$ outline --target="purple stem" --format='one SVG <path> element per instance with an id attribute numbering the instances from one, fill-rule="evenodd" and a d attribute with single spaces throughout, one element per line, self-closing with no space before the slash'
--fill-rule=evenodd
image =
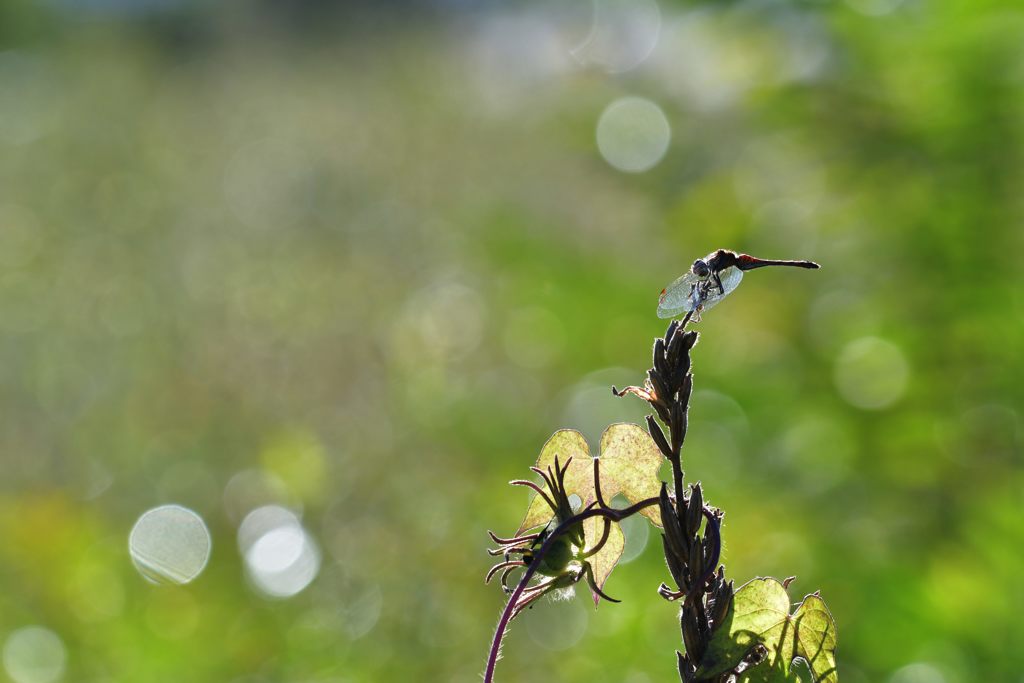
<path id="1" fill-rule="evenodd" d="M 495 670 L 501 644 L 509 623 L 515 610 L 515 606 L 535 572 L 537 567 L 556 539 L 578 523 L 592 517 L 602 516 L 612 521 L 620 521 L 645 508 L 658 503 L 660 498 L 654 497 L 639 502 L 623 510 L 595 508 L 588 509 L 568 519 L 555 529 L 540 547 L 511 596 L 499 620 L 490 650 L 483 683 L 493 683 Z"/>

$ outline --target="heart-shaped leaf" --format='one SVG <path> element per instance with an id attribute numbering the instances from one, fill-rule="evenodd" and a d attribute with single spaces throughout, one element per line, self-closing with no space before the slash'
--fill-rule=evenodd
<path id="1" fill-rule="evenodd" d="M 620 493 L 631 503 L 658 496 L 661 485 L 659 474 L 663 456 L 648 433 L 636 424 L 620 423 L 609 426 L 601 437 L 600 482 L 602 497 L 606 503 Z M 555 457 L 562 466 L 571 458 L 564 480 L 567 495 L 577 495 L 585 507 L 596 500 L 594 462 L 585 439 L 579 431 L 566 429 L 555 432 L 544 445 L 536 463 L 539 469 L 554 469 Z M 597 585 L 601 588 L 621 556 L 624 546 L 624 538 L 618 523 L 612 523 L 608 539 L 600 551 L 589 559 Z M 516 535 L 546 524 L 551 520 L 553 512 L 541 496 L 535 494 Z M 584 523 L 587 548 L 594 546 L 603 535 L 604 519 L 592 518 Z M 660 526 L 660 515 L 656 505 L 642 511 L 650 520 Z M 600 598 L 594 593 L 595 604 Z"/>
<path id="2" fill-rule="evenodd" d="M 631 503 L 658 496 L 662 484 L 658 473 L 664 458 L 648 432 L 638 425 L 630 423 L 617 423 L 608 427 L 601 437 L 600 484 L 603 498 L 607 502 L 620 493 Z M 565 478 L 566 493 L 578 495 L 584 506 L 596 500 L 593 473 L 593 462 L 585 438 L 577 430 L 565 429 L 554 433 L 544 445 L 535 466 L 542 469 L 554 466 L 555 456 L 563 466 L 572 457 Z M 552 511 L 540 496 L 534 496 L 517 534 L 545 524 L 550 520 Z M 661 523 L 659 509 L 654 505 L 641 512 L 659 527 Z"/>

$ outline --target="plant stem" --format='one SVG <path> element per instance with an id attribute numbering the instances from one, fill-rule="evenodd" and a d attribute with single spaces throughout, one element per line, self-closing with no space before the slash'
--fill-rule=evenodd
<path id="1" fill-rule="evenodd" d="M 611 521 L 618 522 L 648 507 L 658 504 L 659 498 L 655 497 L 643 500 L 631 506 L 620 510 L 602 507 L 591 507 L 569 518 L 555 529 L 539 548 L 510 597 L 508 602 L 501 615 L 491 644 L 483 683 L 493 683 L 496 665 L 502 641 L 519 599 L 555 540 L 580 522 L 593 517 L 603 517 Z"/>

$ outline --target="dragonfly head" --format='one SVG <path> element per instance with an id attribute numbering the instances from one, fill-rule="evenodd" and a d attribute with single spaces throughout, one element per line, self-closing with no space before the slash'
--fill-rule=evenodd
<path id="1" fill-rule="evenodd" d="M 691 272 L 695 275 L 701 278 L 705 278 L 710 275 L 711 269 L 707 262 L 701 258 L 694 261 L 691 267 Z"/>

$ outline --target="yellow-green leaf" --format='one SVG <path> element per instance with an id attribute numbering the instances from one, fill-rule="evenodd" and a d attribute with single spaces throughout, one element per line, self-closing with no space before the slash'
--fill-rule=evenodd
<path id="1" fill-rule="evenodd" d="M 582 434 L 576 430 L 564 429 L 555 432 L 543 446 L 535 466 L 543 470 L 550 468 L 553 472 L 556 456 L 563 467 L 571 457 L 565 478 L 565 486 L 568 495 L 577 494 L 586 505 L 593 499 L 593 464 L 588 445 Z M 546 525 L 551 519 L 554 513 L 541 496 L 534 494 L 525 517 L 515 535 L 519 535 L 527 530 Z"/>
<path id="2" fill-rule="evenodd" d="M 648 498 L 657 498 L 661 485 L 659 471 L 663 456 L 647 432 L 636 424 L 620 423 L 610 426 L 601 437 L 600 480 L 602 496 L 606 503 L 620 493 L 632 504 Z M 536 463 L 536 467 L 554 472 L 556 456 L 563 468 L 568 461 L 564 482 L 567 495 L 577 495 L 584 507 L 595 501 L 594 460 L 583 435 L 575 430 L 566 429 L 555 432 L 544 445 Z M 603 589 L 604 583 L 621 556 L 624 546 L 623 533 L 617 523 L 612 523 L 608 539 L 600 551 L 590 558 L 597 585 Z M 541 496 L 534 495 L 516 535 L 547 524 L 555 513 Z M 604 520 L 591 517 L 584 525 L 587 548 L 599 542 L 603 532 Z M 660 526 L 660 515 L 656 504 L 642 511 L 651 521 Z"/>
<path id="3" fill-rule="evenodd" d="M 790 605 L 788 593 L 780 582 L 772 578 L 757 578 L 745 584 L 736 590 L 732 603 L 722 624 L 712 635 L 711 642 L 697 670 L 698 678 L 708 679 L 734 669 L 757 643 L 764 643 L 769 632 L 788 616 Z"/>
<path id="4" fill-rule="evenodd" d="M 799 657 L 806 661 L 813 680 L 822 683 L 838 683 L 835 661 L 836 631 L 834 622 L 822 599 L 816 595 L 809 595 L 791 615 L 788 593 L 782 583 L 772 578 L 757 578 L 738 588 L 722 626 L 713 635 L 708 649 L 697 670 L 698 679 L 710 679 L 736 668 L 758 643 L 766 648 L 767 655 L 764 661 L 742 672 L 738 678 L 739 683 L 794 683 L 802 679 L 792 668 L 792 662 Z"/>
<path id="5" fill-rule="evenodd" d="M 618 523 L 610 523 L 610 529 L 608 538 L 605 544 L 599 552 L 588 559 L 593 569 L 595 581 L 598 587 L 604 590 L 604 584 L 617 563 L 623 552 L 625 542 L 624 535 Z M 587 547 L 591 547 L 599 541 L 603 533 L 605 521 L 596 517 L 585 520 L 584 525 Z M 600 597 L 592 592 L 592 597 L 596 606 L 600 601 Z"/>
<path id="6" fill-rule="evenodd" d="M 620 493 L 632 504 L 648 498 L 657 498 L 661 485 L 659 471 L 664 457 L 650 436 L 639 424 L 617 423 L 608 427 L 602 436 L 600 462 L 602 497 L 607 502 Z M 554 433 L 544 445 L 535 466 L 544 470 L 550 467 L 553 472 L 556 455 L 562 466 L 572 457 L 565 478 L 566 493 L 578 495 L 585 506 L 596 500 L 593 473 L 593 462 L 585 438 L 577 430 L 565 429 Z M 541 496 L 534 496 L 517 534 L 547 524 L 554 513 Z M 660 515 L 656 505 L 643 510 L 643 514 L 660 527 Z"/>
<path id="7" fill-rule="evenodd" d="M 815 680 L 824 683 L 838 683 L 835 656 L 837 639 L 835 623 L 830 612 L 822 599 L 817 595 L 808 595 L 792 617 L 796 627 L 795 632 L 798 643 L 798 653 L 807 663 Z"/>
<path id="8" fill-rule="evenodd" d="M 647 431 L 638 425 L 629 423 L 619 423 L 609 426 L 602 436 L 600 464 L 602 495 L 607 502 L 620 493 L 632 504 L 648 498 L 656 498 L 659 494 L 661 486 L 659 471 L 665 458 Z M 660 527 L 661 523 L 659 508 L 655 505 L 645 509 L 642 513 L 656 525 Z"/>

